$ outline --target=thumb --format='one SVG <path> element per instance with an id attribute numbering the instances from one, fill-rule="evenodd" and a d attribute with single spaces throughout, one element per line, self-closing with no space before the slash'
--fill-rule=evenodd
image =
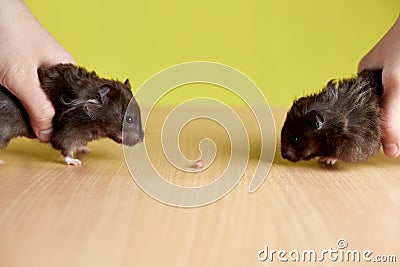
<path id="1" fill-rule="evenodd" d="M 52 120 L 54 116 L 55 112 L 52 103 L 48 100 L 46 95 L 44 93 L 41 88 L 32 89 L 32 94 L 35 94 L 35 99 L 31 98 L 28 102 L 22 103 L 26 109 L 29 115 L 31 125 L 33 130 L 40 141 L 45 142 L 49 142 L 52 136 L 53 129 L 52 126 Z"/>
<path id="2" fill-rule="evenodd" d="M 400 153 L 400 104 L 400 73 L 391 72 L 389 73 L 384 70 L 382 76 L 382 81 L 384 89 L 383 100 L 383 138 L 382 142 L 385 155 L 392 158 L 397 157 Z"/>
<path id="3" fill-rule="evenodd" d="M 20 75 L 17 79 L 13 78 L 11 83 L 5 85 L 21 102 L 28 114 L 33 131 L 40 141 L 45 142 L 50 141 L 52 133 L 52 122 L 55 112 L 53 105 L 48 99 L 47 96 L 40 86 L 39 79 L 38 80 L 36 69 L 32 70 L 34 71 L 25 72 L 24 75 Z"/>

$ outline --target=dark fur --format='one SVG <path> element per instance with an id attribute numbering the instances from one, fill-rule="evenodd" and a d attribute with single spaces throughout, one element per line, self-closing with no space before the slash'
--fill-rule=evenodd
<path id="1" fill-rule="evenodd" d="M 315 157 L 339 159 L 346 162 L 359 163 L 374 155 L 379 151 L 381 140 L 381 116 L 382 112 L 381 97 L 383 92 L 381 78 L 382 70 L 364 70 L 356 77 L 337 81 L 331 80 L 320 93 L 304 97 L 296 100 L 288 113 L 281 134 L 281 152 L 283 157 L 293 162 L 301 160 L 308 160 Z"/>
<path id="2" fill-rule="evenodd" d="M 98 77 L 94 72 L 88 72 L 84 68 L 75 66 L 71 64 L 60 64 L 49 68 L 43 67 L 38 68 L 38 75 L 42 87 L 52 102 L 56 112 L 53 122 L 53 136 L 50 142 L 55 149 L 61 150 L 63 156 L 73 157 L 73 152 L 77 149 L 85 146 L 90 141 L 101 138 L 109 137 L 118 143 L 122 143 L 122 128 L 125 117 L 125 112 L 130 101 L 133 97 L 128 79 L 123 83 L 113 80 L 109 80 Z M 11 139 L 18 136 L 35 137 L 27 115 L 19 101 L 4 87 L 0 87 L 0 144 L 3 149 Z M 125 145 L 133 145 L 143 140 L 143 132 L 141 127 L 140 112 L 138 105 L 135 101 L 133 121 L 127 128 L 130 134 L 123 140 Z"/>

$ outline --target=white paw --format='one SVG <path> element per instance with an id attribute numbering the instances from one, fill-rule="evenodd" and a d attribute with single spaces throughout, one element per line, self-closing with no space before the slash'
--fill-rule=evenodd
<path id="1" fill-rule="evenodd" d="M 67 165 L 71 165 L 76 166 L 80 165 L 83 163 L 78 159 L 72 158 L 67 156 L 67 157 L 64 158 L 67 164 Z"/>
<path id="2" fill-rule="evenodd" d="M 5 163 L 4 161 L 0 159 L 0 166 Z"/>
<path id="3" fill-rule="evenodd" d="M 76 153 L 81 153 L 86 154 L 90 152 L 90 149 L 88 147 L 84 146 L 83 147 L 79 147 L 76 151 Z"/>
<path id="4" fill-rule="evenodd" d="M 318 162 L 321 163 L 328 165 L 334 165 L 337 161 L 339 159 L 327 157 L 322 157 L 318 159 Z"/>

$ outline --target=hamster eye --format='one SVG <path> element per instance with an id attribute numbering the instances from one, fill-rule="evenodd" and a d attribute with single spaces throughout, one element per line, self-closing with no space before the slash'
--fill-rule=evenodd
<path id="1" fill-rule="evenodd" d="M 299 142 L 300 140 L 300 138 L 296 136 L 291 136 L 290 139 L 291 143 L 295 144 Z"/>
<path id="2" fill-rule="evenodd" d="M 126 123 L 133 123 L 134 120 L 132 116 L 126 116 L 125 119 Z"/>

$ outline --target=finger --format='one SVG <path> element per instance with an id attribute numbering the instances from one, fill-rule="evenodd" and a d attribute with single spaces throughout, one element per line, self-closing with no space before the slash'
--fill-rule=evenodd
<path id="1" fill-rule="evenodd" d="M 45 142 L 50 141 L 52 130 L 52 122 L 55 112 L 51 102 L 48 99 L 41 87 L 37 75 L 36 67 L 33 67 L 27 70 L 18 69 L 13 76 L 12 73 L 7 80 L 13 82 L 8 82 L 5 86 L 19 99 L 29 115 L 30 122 L 33 130 L 40 141 Z"/>
<path id="2" fill-rule="evenodd" d="M 46 95 L 43 95 L 44 97 L 37 95 L 35 103 L 32 107 L 29 103 L 24 104 L 29 115 L 32 128 L 40 141 L 45 142 L 49 142 L 51 139 L 53 130 L 52 126 L 52 122 L 55 112 L 52 103 L 48 100 Z M 37 91 L 37 94 L 42 91 L 40 87 L 39 90 L 32 89 L 32 91 Z"/>
<path id="3" fill-rule="evenodd" d="M 379 42 L 374 48 L 363 57 L 359 63 L 358 68 L 358 73 L 365 69 L 382 69 L 384 64 L 383 65 L 383 60 L 382 56 L 379 56 L 381 45 Z"/>
<path id="4" fill-rule="evenodd" d="M 45 66 L 50 66 L 62 63 L 63 64 L 72 63 L 70 64 L 75 64 L 74 58 L 71 55 L 67 50 L 63 47 L 49 34 L 49 40 L 45 43 L 46 49 L 41 48 L 40 51 L 46 51 L 45 53 L 41 55 L 42 59 L 40 63 Z"/>
<path id="5" fill-rule="evenodd" d="M 384 70 L 382 76 L 382 81 L 384 89 L 383 102 L 383 137 L 382 143 L 384 152 L 386 156 L 393 158 L 399 156 L 400 152 L 400 104 L 400 72 L 388 72 Z"/>
<path id="6" fill-rule="evenodd" d="M 69 63 L 71 64 L 75 64 L 75 60 L 74 59 L 67 51 L 63 50 L 62 51 L 63 53 L 58 53 L 58 51 L 53 51 L 54 53 L 54 57 L 51 52 L 47 55 L 45 59 L 43 59 L 40 65 L 47 66 L 51 66 L 59 64 L 65 64 Z M 62 56 L 60 56 L 60 54 L 64 55 Z"/>

